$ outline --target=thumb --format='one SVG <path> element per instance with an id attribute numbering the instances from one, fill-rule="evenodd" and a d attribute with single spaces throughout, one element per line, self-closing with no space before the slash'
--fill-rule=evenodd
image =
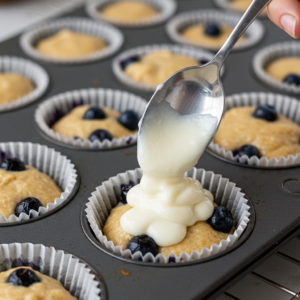
<path id="1" fill-rule="evenodd" d="M 272 21 L 278 26 L 287 32 L 291 36 L 294 38 L 300 38 L 300 4 L 299 0 L 272 0 L 268 6 L 268 15 L 271 21 Z"/>

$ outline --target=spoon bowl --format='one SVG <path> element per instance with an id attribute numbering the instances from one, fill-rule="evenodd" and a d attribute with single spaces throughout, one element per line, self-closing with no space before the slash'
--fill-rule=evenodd
<path id="1" fill-rule="evenodd" d="M 222 84 L 219 75 L 218 65 L 214 63 L 210 63 L 203 66 L 191 67 L 181 70 L 174 74 L 162 84 L 157 87 L 156 91 L 152 97 L 149 103 L 159 103 L 163 101 L 170 103 L 171 107 L 182 115 L 187 115 L 197 113 L 206 114 L 210 114 L 217 117 L 220 121 L 222 115 L 224 103 L 224 94 Z"/>
<path id="2" fill-rule="evenodd" d="M 171 76 L 163 83 L 159 85 L 149 102 L 140 123 L 140 128 L 139 135 L 143 127 L 143 120 L 149 112 L 149 107 L 162 101 L 168 102 L 172 108 L 182 115 L 199 114 L 208 114 L 217 118 L 217 126 L 215 131 L 211 138 L 210 142 L 216 133 L 223 115 L 225 100 L 225 96 L 220 76 L 220 71 L 225 59 L 230 51 L 245 31 L 270 1 L 271 0 L 254 0 L 220 50 L 210 62 L 204 65 L 186 68 L 175 73 Z"/>

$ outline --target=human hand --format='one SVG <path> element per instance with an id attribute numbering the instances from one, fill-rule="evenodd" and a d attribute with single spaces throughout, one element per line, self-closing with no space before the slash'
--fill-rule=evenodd
<path id="1" fill-rule="evenodd" d="M 271 21 L 272 21 L 278 26 L 284 30 L 290 35 L 294 38 L 300 38 L 300 0 L 272 0 L 268 6 L 268 15 Z"/>

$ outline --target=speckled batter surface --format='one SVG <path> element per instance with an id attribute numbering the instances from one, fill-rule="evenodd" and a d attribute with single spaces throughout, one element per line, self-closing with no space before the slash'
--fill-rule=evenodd
<path id="1" fill-rule="evenodd" d="M 144 55 L 140 61 L 132 63 L 126 67 L 125 72 L 126 75 L 136 81 L 139 82 L 150 85 L 154 85 L 156 86 L 163 82 L 174 73 L 184 68 L 198 65 L 200 64 L 196 60 L 184 55 L 174 54 L 170 51 L 162 51 L 158 52 L 155 52 Z"/>
<path id="2" fill-rule="evenodd" d="M 227 39 L 231 33 L 233 29 L 234 28 L 226 24 L 219 24 L 220 29 L 221 33 L 217 36 L 210 36 L 205 34 L 205 25 L 203 24 L 196 24 L 191 26 L 190 26 L 185 29 L 181 32 L 182 37 L 183 37 L 188 40 L 199 45 L 208 46 L 221 47 Z M 239 39 L 238 43 L 245 39 L 245 36 L 243 36 Z"/>
<path id="3" fill-rule="evenodd" d="M 68 138 L 76 136 L 86 141 L 92 132 L 98 129 L 102 129 L 106 130 L 111 133 L 114 138 L 118 138 L 125 137 L 129 135 L 134 133 L 134 131 L 130 131 L 118 122 L 117 119 L 119 117 L 120 113 L 106 107 L 101 107 L 106 114 L 107 118 L 100 120 L 84 120 L 83 117 L 85 113 L 91 106 L 89 105 L 83 105 L 75 108 L 69 113 L 63 117 L 52 126 L 52 129 L 62 135 Z"/>
<path id="4" fill-rule="evenodd" d="M 67 29 L 64 29 L 53 35 L 47 38 L 43 39 L 37 43 L 36 49 L 46 55 L 59 58 L 64 58 L 85 56 L 93 53 L 103 49 L 106 47 L 105 41 L 101 38 L 90 35 L 72 31 Z"/>
<path id="5" fill-rule="evenodd" d="M 269 160 L 273 157 L 278 159 L 282 156 L 295 155 L 300 152 L 299 138 L 300 136 L 300 129 L 299 125 L 288 119 L 278 113 L 278 121 L 270 122 L 252 117 L 255 107 L 239 107 L 237 108 L 233 108 L 226 112 L 222 120 L 217 133 L 214 138 L 214 142 L 218 144 L 226 150 L 235 150 L 246 144 L 250 144 L 258 148 L 261 156 L 266 156 Z"/>
<path id="6" fill-rule="evenodd" d="M 0 273 L 0 300 L 76 300 L 63 286 L 60 282 L 48 276 L 44 275 L 37 271 L 34 271 L 41 280 L 41 282 L 32 284 L 29 287 L 17 286 L 12 285 L 6 282 L 8 278 L 11 273 L 20 268 L 16 268 Z M 21 267 L 24 268 L 29 269 L 33 271 L 30 267 Z"/>
<path id="7" fill-rule="evenodd" d="M 33 84 L 30 79 L 27 78 L 19 74 L 15 73 L 0 73 L 0 104 L 5 104 L 3 103 L 11 102 L 30 93 L 35 89 Z"/>
<path id="8" fill-rule="evenodd" d="M 128 23 L 135 21 L 141 21 L 147 18 L 151 17 L 155 15 L 159 12 L 156 8 L 151 5 L 147 3 L 135 1 L 121 1 L 110 4 L 106 5 L 101 11 L 101 15 L 108 19 L 112 21 Z"/>
<path id="9" fill-rule="evenodd" d="M 11 214 L 14 214 L 16 205 L 22 200 L 28 197 L 34 197 L 40 200 L 42 204 L 46 207 L 48 203 L 54 203 L 55 198 L 59 198 L 62 192 L 58 186 L 55 183 L 48 175 L 41 172 L 31 166 L 26 166 L 26 171 L 7 171 L 0 169 L 0 189 L 1 193 L 0 202 L 0 215 L 4 215 L 7 219 Z"/>
<path id="10" fill-rule="evenodd" d="M 175 245 L 170 246 L 166 247 L 159 247 L 159 252 L 166 256 L 173 253 L 179 256 L 181 252 L 185 252 L 190 255 L 193 250 L 200 252 L 205 247 L 210 248 L 212 244 L 219 244 L 222 239 L 227 239 L 228 235 L 234 232 L 235 228 L 233 227 L 230 233 L 224 233 L 215 231 L 207 222 L 196 222 L 193 226 L 187 227 L 187 234 L 183 241 Z M 123 206 L 118 206 L 113 209 L 112 210 L 107 220 L 103 229 L 103 233 L 106 235 L 108 240 L 113 241 L 115 246 L 117 245 L 121 246 L 124 251 L 129 241 L 133 236 L 124 232 L 120 224 L 120 220 L 123 214 L 132 208 L 128 205 L 121 205 Z"/>
<path id="11" fill-rule="evenodd" d="M 283 80 L 287 75 L 292 74 L 296 74 L 300 76 L 300 57 L 284 57 L 277 59 L 267 65 L 265 69 L 267 73 L 276 79 L 280 81 L 284 81 Z"/>

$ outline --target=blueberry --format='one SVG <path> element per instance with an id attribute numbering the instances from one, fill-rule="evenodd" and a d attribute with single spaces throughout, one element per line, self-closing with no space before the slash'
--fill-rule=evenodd
<path id="1" fill-rule="evenodd" d="M 265 104 L 258 106 L 252 115 L 252 116 L 256 118 L 261 119 L 272 122 L 272 121 L 276 121 L 278 117 L 277 113 L 274 107 L 270 105 L 266 104 Z"/>
<path id="2" fill-rule="evenodd" d="M 123 184 L 125 185 L 121 185 L 121 189 L 120 202 L 124 204 L 127 204 L 127 195 L 130 189 L 134 186 L 136 185 L 134 184 Z"/>
<path id="3" fill-rule="evenodd" d="M 134 56 L 130 57 L 120 62 L 121 67 L 123 70 L 129 65 L 132 63 L 140 61 L 140 57 L 138 56 Z"/>
<path id="4" fill-rule="evenodd" d="M 241 157 L 244 155 L 247 155 L 250 159 L 252 156 L 256 156 L 260 158 L 260 154 L 258 149 L 254 146 L 250 145 L 245 145 L 240 148 L 232 151 L 233 152 L 233 156 L 236 157 L 236 156 Z"/>
<path id="5" fill-rule="evenodd" d="M 136 130 L 138 127 L 139 118 L 137 114 L 137 113 L 132 110 L 127 110 L 122 113 L 118 120 L 120 124 L 121 124 L 125 127 L 130 130 Z"/>
<path id="6" fill-rule="evenodd" d="M 51 127 L 66 114 L 61 110 L 57 108 L 56 107 L 55 111 L 48 115 L 48 119 L 47 124 L 48 124 L 50 128 Z"/>
<path id="7" fill-rule="evenodd" d="M 214 24 L 207 24 L 205 30 L 205 34 L 211 36 L 219 36 L 221 32 L 221 31 L 218 25 Z"/>
<path id="8" fill-rule="evenodd" d="M 290 74 L 286 76 L 283 80 L 283 82 L 290 84 L 300 85 L 300 76 L 296 74 Z"/>
<path id="9" fill-rule="evenodd" d="M 101 142 L 102 142 L 106 139 L 108 139 L 110 142 L 113 138 L 112 135 L 107 131 L 103 129 L 98 129 L 94 131 L 93 131 L 89 137 L 89 140 L 92 142 L 97 140 Z"/>
<path id="10" fill-rule="evenodd" d="M 101 108 L 97 107 L 90 107 L 85 113 L 83 117 L 84 120 L 89 120 L 104 119 L 106 118 L 106 114 L 105 113 Z"/>
<path id="11" fill-rule="evenodd" d="M 29 213 L 31 209 L 37 211 L 40 209 L 38 208 L 44 205 L 37 199 L 33 197 L 27 197 L 19 202 L 16 206 L 15 211 L 15 215 L 18 216 L 22 213 L 29 215 Z"/>
<path id="12" fill-rule="evenodd" d="M 199 63 L 202 65 L 204 65 L 208 63 L 209 61 L 206 59 L 203 59 L 199 60 Z"/>
<path id="13" fill-rule="evenodd" d="M 168 262 L 169 263 L 176 263 L 175 257 L 171 257 L 173 256 L 169 257 Z"/>
<path id="14" fill-rule="evenodd" d="M 26 170 L 24 162 L 23 162 L 17 158 L 7 158 L 2 161 L 0 168 L 5 170 L 8 171 L 22 171 Z"/>
<path id="15" fill-rule="evenodd" d="M 140 235 L 133 237 L 128 243 L 126 249 L 127 249 L 131 250 L 132 254 L 139 251 L 141 252 L 143 256 L 150 252 L 151 253 L 155 256 L 157 255 L 158 251 L 158 247 L 154 240 L 150 237 L 147 235 Z"/>
<path id="16" fill-rule="evenodd" d="M 207 221 L 210 226 L 215 230 L 221 232 L 226 233 L 230 232 L 233 226 L 233 220 L 234 220 L 231 213 L 226 207 L 218 206 L 219 207 L 215 207 L 212 215 Z"/>
<path id="17" fill-rule="evenodd" d="M 19 268 L 11 273 L 6 282 L 15 286 L 19 286 L 28 287 L 33 284 L 36 283 L 40 282 L 40 280 L 36 274 L 35 273 L 35 272 L 29 269 L 23 268 Z"/>

